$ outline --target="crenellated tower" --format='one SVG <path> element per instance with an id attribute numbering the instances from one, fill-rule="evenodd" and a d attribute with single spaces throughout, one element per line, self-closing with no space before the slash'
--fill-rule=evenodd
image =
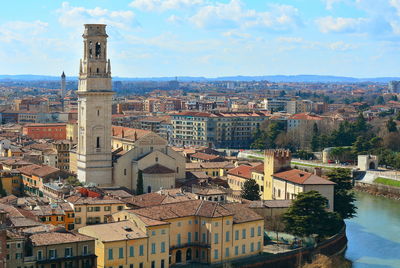
<path id="1" fill-rule="evenodd" d="M 272 175 L 278 172 L 290 169 L 290 165 L 292 157 L 290 150 L 280 149 L 272 149 L 268 150 L 265 150 L 264 155 L 264 191 L 262 199 L 265 200 L 272 200 L 273 196 L 273 190 Z"/>
<path id="2" fill-rule="evenodd" d="M 78 139 L 77 158 L 78 180 L 84 183 L 92 183 L 98 185 L 111 185 L 112 181 L 111 129 L 111 119 L 112 97 L 114 93 L 112 90 L 111 71 L 110 61 L 107 57 L 107 42 L 106 25 L 100 24 L 84 24 L 83 40 L 84 44 L 83 57 L 80 62 L 79 70 L 78 103 Z"/>

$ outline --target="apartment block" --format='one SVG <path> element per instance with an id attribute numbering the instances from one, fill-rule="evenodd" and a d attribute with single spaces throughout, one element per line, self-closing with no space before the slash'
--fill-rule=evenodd
<path id="1" fill-rule="evenodd" d="M 173 134 L 173 144 L 179 146 L 192 145 L 213 147 L 220 148 L 248 148 L 251 144 L 253 135 L 264 121 L 268 118 L 269 114 L 265 112 L 247 112 L 225 113 L 188 112 L 182 112 L 172 116 Z"/>

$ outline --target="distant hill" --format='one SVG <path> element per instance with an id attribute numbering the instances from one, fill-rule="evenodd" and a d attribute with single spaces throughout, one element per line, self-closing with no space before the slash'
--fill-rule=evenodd
<path id="1" fill-rule="evenodd" d="M 212 78 L 200 77 L 188 77 L 186 76 L 178 77 L 178 81 L 186 82 L 195 81 L 201 82 L 210 81 L 260 81 L 283 82 L 304 82 L 327 83 L 331 82 L 346 83 L 372 82 L 381 83 L 386 83 L 392 80 L 400 80 L 400 77 L 387 77 L 365 78 L 358 78 L 338 76 L 308 75 L 272 75 L 270 76 L 229 76 Z M 57 76 L 33 75 L 25 74 L 27 75 L 0 75 L 0 81 L 57 81 L 61 78 Z M 164 81 L 168 81 L 175 80 L 175 77 L 158 77 L 136 78 L 113 77 L 114 81 Z M 76 76 L 71 77 L 67 76 L 67 80 L 77 80 Z"/>

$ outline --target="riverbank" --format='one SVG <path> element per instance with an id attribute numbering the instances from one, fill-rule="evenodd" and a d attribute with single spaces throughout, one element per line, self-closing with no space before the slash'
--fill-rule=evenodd
<path id="1" fill-rule="evenodd" d="M 387 185 L 372 183 L 368 183 L 358 182 L 356 181 L 353 189 L 356 191 L 360 192 L 364 192 L 375 196 L 379 196 L 396 200 L 400 200 L 400 187 L 398 187 Z"/>

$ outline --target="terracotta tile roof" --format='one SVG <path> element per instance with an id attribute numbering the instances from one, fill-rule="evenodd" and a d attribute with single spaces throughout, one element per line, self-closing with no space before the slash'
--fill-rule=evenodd
<path id="1" fill-rule="evenodd" d="M 232 175 L 247 179 L 250 179 L 251 177 L 251 172 L 253 168 L 253 167 L 245 165 L 241 165 L 233 169 L 227 171 L 229 172 L 226 172 L 230 175 Z"/>
<path id="2" fill-rule="evenodd" d="M 166 204 L 134 210 L 132 210 L 132 213 L 146 217 L 162 221 L 176 218 L 194 216 L 200 216 L 212 218 L 215 217 L 227 216 L 232 215 L 228 210 L 223 207 L 219 203 L 201 200 L 193 200 L 189 201 L 181 202 L 178 203 Z"/>
<path id="3" fill-rule="evenodd" d="M 30 238 L 34 246 L 37 246 L 52 245 L 70 243 L 88 241 L 94 241 L 95 239 L 91 237 L 81 234 L 73 232 L 64 232 L 66 233 L 58 232 L 44 232 L 46 233 L 41 233 L 33 234 Z"/>
<path id="4" fill-rule="evenodd" d="M 0 210 L 2 210 L 8 213 L 10 217 L 20 217 L 22 218 L 23 216 L 20 211 L 13 206 L 1 203 L 0 204 Z"/>
<path id="5" fill-rule="evenodd" d="M 39 177 L 45 177 L 52 174 L 61 171 L 58 169 L 53 167 L 47 166 L 40 166 L 35 164 L 31 164 L 33 165 L 30 165 L 18 168 L 17 170 L 26 175 L 32 176 L 30 175 L 35 175 Z"/>
<path id="6" fill-rule="evenodd" d="M 212 117 L 213 115 L 214 114 L 203 112 L 197 112 L 188 111 L 184 112 L 181 112 L 173 115 L 182 116 L 186 116 L 203 117 Z"/>
<path id="7" fill-rule="evenodd" d="M 56 168 L 49 166 L 43 166 L 37 169 L 33 170 L 33 175 L 37 175 L 39 177 L 45 177 L 58 172 L 61 171 L 57 168 Z"/>
<path id="8" fill-rule="evenodd" d="M 167 190 L 162 190 L 157 192 L 149 193 L 124 199 L 123 200 L 125 203 L 130 204 L 136 207 L 140 207 L 141 208 L 154 206 L 164 204 L 174 203 L 191 200 L 196 200 L 197 196 L 189 192 L 184 192 L 182 193 L 180 189 L 169 189 Z"/>
<path id="9" fill-rule="evenodd" d="M 272 175 L 276 178 L 291 182 L 298 184 L 319 185 L 334 185 L 335 183 L 314 174 L 300 170 L 296 169 L 291 169 L 291 170 L 275 173 Z"/>
<path id="10" fill-rule="evenodd" d="M 168 174 L 175 173 L 175 171 L 159 164 L 154 164 L 156 165 L 153 165 L 144 169 L 143 172 L 145 174 Z"/>
<path id="11" fill-rule="evenodd" d="M 258 214 L 252 210 L 248 208 L 248 206 L 244 204 L 236 203 L 228 203 L 223 205 L 228 211 L 233 214 L 233 222 L 236 223 L 240 223 L 252 221 L 263 220 L 263 217 Z"/>
<path id="12" fill-rule="evenodd" d="M 71 203 L 75 205 L 83 205 L 102 204 L 124 204 L 123 202 L 106 196 L 103 198 L 83 197 L 84 196 L 75 195 L 68 197 L 66 200 Z"/>
<path id="13" fill-rule="evenodd" d="M 318 116 L 309 114 L 310 113 L 298 113 L 300 114 L 295 114 L 289 117 L 289 119 L 300 120 L 322 120 L 322 118 Z"/>
<path id="14" fill-rule="evenodd" d="M 135 141 L 148 134 L 153 132 L 146 130 L 131 128 L 119 126 L 112 126 L 112 136 L 115 137 L 122 138 Z"/>
<path id="15" fill-rule="evenodd" d="M 34 220 L 27 218 L 21 217 L 17 217 L 19 218 L 10 218 L 10 221 L 12 226 L 17 228 L 26 227 L 32 227 L 41 225 L 43 223 L 40 223 Z"/>
<path id="16" fill-rule="evenodd" d="M 253 166 L 252 172 L 256 172 L 262 174 L 264 174 L 264 165 L 263 163 L 258 165 L 254 167 Z"/>
<path id="17" fill-rule="evenodd" d="M 118 222 L 88 226 L 81 228 L 80 231 L 81 232 L 89 231 L 93 236 L 104 242 L 118 241 L 122 241 L 126 240 L 146 238 L 147 236 L 142 230 L 138 228 L 136 224 L 130 221 L 120 221 Z"/>
<path id="18" fill-rule="evenodd" d="M 171 223 L 156 220 L 139 215 L 137 215 L 138 218 L 143 221 L 146 225 L 147 226 L 152 226 L 167 225 Z"/>
<path id="19" fill-rule="evenodd" d="M 217 155 L 215 155 L 199 152 L 196 153 L 192 155 L 191 154 L 191 158 L 196 158 L 202 160 L 208 161 L 218 159 L 221 157 Z"/>

